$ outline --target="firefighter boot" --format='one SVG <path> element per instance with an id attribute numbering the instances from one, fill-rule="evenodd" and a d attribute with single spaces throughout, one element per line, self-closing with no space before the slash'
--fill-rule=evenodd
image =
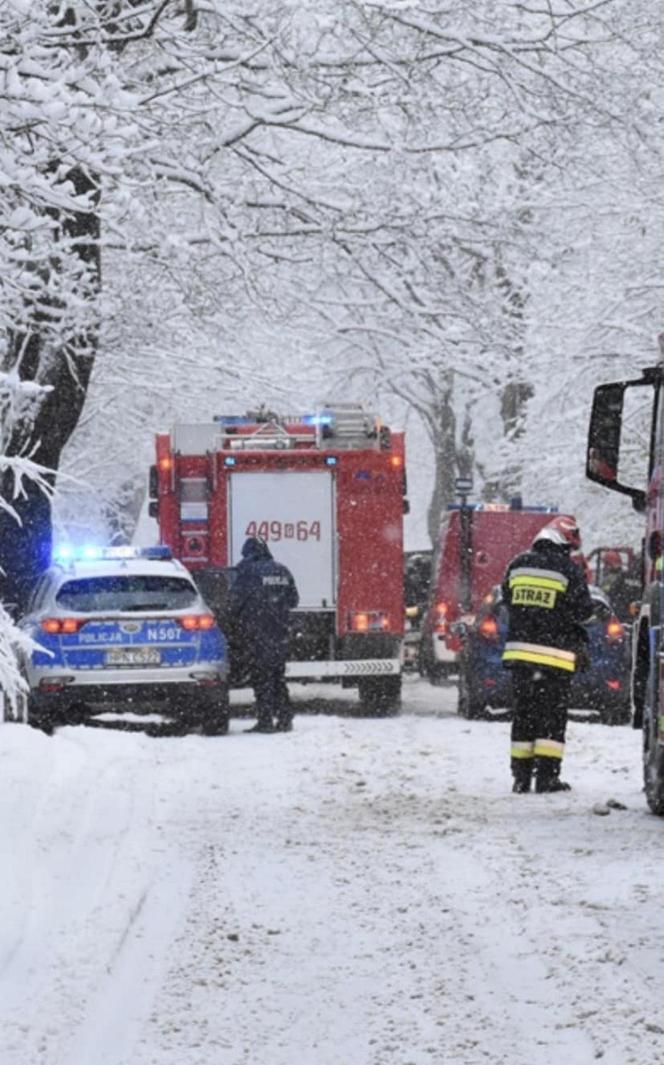
<path id="1" fill-rule="evenodd" d="M 535 789 L 537 793 L 547 793 L 565 791 L 571 790 L 571 786 L 567 783 L 559 779 L 561 764 L 558 759 L 546 758 L 537 758 L 535 767 L 536 779 Z"/>
<path id="2" fill-rule="evenodd" d="M 512 759 L 512 768 L 513 784 L 512 791 L 517 794 L 525 794 L 530 792 L 533 767 L 533 759 Z"/>

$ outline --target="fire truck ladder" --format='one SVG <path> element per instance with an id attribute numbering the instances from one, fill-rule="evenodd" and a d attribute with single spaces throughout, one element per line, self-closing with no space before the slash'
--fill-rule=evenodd
<path id="1" fill-rule="evenodd" d="M 223 431 L 218 435 L 217 446 L 220 450 L 260 450 L 273 449 L 280 450 L 292 448 L 299 443 L 312 443 L 312 437 L 310 433 L 300 433 L 288 429 L 275 420 L 271 420 L 262 424 L 252 432 L 238 434 L 232 431 Z"/>

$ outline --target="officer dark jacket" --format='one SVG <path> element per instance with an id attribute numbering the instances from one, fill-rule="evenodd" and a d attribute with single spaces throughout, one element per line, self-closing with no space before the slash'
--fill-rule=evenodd
<path id="1" fill-rule="evenodd" d="M 237 567 L 237 574 L 229 594 L 228 611 L 232 628 L 233 643 L 240 646 L 245 654 L 256 662 L 268 665 L 285 662 L 288 654 L 289 628 L 289 612 L 298 605 L 299 597 L 294 579 L 287 567 L 274 560 L 266 544 L 256 538 L 250 538 L 244 543 L 242 560 Z"/>
<path id="2" fill-rule="evenodd" d="M 574 672 L 584 632 L 580 623 L 589 619 L 593 609 L 585 576 L 578 565 L 570 559 L 568 549 L 547 540 L 538 540 L 529 551 L 518 556 L 509 564 L 502 587 L 503 600 L 508 607 L 509 621 L 503 660 L 504 665 L 522 664 Z"/>

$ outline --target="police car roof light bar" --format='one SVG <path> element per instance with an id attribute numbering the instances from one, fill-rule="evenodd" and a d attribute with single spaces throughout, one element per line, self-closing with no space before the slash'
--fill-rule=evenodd
<path id="1" fill-rule="evenodd" d="M 80 561 L 103 561 L 135 559 L 144 559 L 168 561 L 172 559 L 172 553 L 171 548 L 165 545 L 156 545 L 145 547 L 135 547 L 128 545 L 111 546 L 81 545 L 62 544 L 57 546 L 53 552 L 53 561 L 61 563 Z"/>

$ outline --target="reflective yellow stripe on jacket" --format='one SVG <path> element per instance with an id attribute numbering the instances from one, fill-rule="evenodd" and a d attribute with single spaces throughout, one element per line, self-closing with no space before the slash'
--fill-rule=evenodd
<path id="1" fill-rule="evenodd" d="M 561 578 L 557 579 L 547 576 L 542 576 L 536 575 L 537 571 L 517 571 L 509 577 L 509 588 L 524 586 L 551 589 L 557 591 L 566 591 L 568 581 Z"/>
<path id="2" fill-rule="evenodd" d="M 508 641 L 501 659 L 505 662 L 519 662 L 556 668 L 571 672 L 575 670 L 576 657 L 574 653 L 542 645 Z"/>

